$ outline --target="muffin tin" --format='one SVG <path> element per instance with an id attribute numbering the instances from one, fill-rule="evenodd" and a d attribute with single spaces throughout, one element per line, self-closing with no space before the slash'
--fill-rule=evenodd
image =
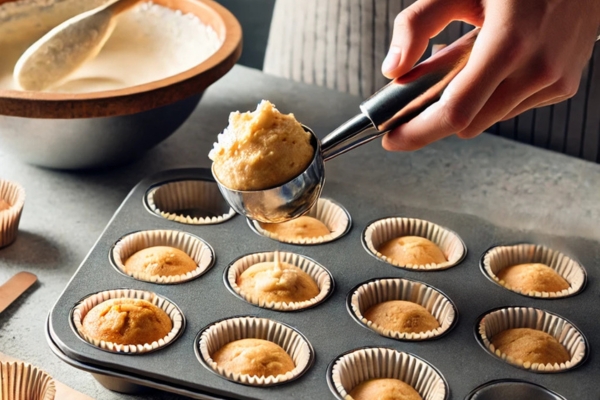
<path id="1" fill-rule="evenodd" d="M 447 386 L 449 399 L 472 399 L 476 390 L 498 380 L 507 385 L 538 387 L 572 400 L 586 400 L 597 391 L 595 380 L 600 373 L 600 362 L 593 354 L 600 345 L 600 335 L 597 323 L 597 291 L 593 285 L 598 278 L 598 243 L 575 237 L 561 237 L 542 232 L 519 231 L 494 225 L 478 217 L 438 210 L 411 208 L 394 204 L 394 188 L 358 191 L 354 187 L 334 184 L 324 189 L 324 196 L 341 204 L 352 217 L 352 227 L 348 233 L 332 242 L 308 246 L 281 243 L 254 233 L 245 218 L 238 215 L 212 224 L 187 223 L 162 217 L 148 207 L 147 193 L 163 185 L 186 181 L 213 182 L 209 169 L 183 169 L 166 171 L 144 180 L 134 188 L 118 210 L 50 312 L 47 323 L 48 344 L 55 354 L 69 364 L 92 373 L 107 388 L 119 391 L 138 391 L 146 387 L 161 389 L 199 399 L 336 399 L 328 384 L 328 369 L 333 361 L 351 351 L 363 348 L 386 348 L 414 356 L 436 369 Z M 312 365 L 297 379 L 267 388 L 244 385 L 224 379 L 197 359 L 199 334 L 214 323 L 237 316 L 268 318 L 298 331 L 314 349 Z M 144 354 L 118 354 L 104 351 L 82 340 L 73 329 L 69 316 L 75 304 L 93 293 L 115 289 L 126 289 L 148 291 L 170 300 L 180 308 L 187 323 L 179 336 L 166 347 Z M 500 307 L 530 307 L 548 311 L 571 321 L 586 338 L 589 357 L 572 370 L 550 374 L 542 374 L 518 368 L 488 354 L 478 343 L 476 329 L 480 316 Z M 443 336 L 425 341 L 400 341 L 382 336 L 358 323 L 346 308 L 348 297 L 358 285 L 377 278 L 401 278 L 425 283 L 446 295 L 457 308 L 457 321 Z M 324 301 L 312 307 L 292 312 L 284 312 L 255 306 L 233 294 L 224 282 L 224 272 L 234 260 L 249 254 L 276 250 L 295 253 L 312 259 L 330 272 L 334 283 L 334 291 Z M 479 267 L 482 256 L 489 247 L 514 243 L 533 243 L 557 250 L 579 262 L 587 270 L 588 286 L 571 297 L 547 299 L 524 297 L 492 282 Z M 187 282 L 168 284 L 140 281 L 121 273 L 111 266 L 110 251 L 118 240 L 133 232 L 159 229 L 183 231 L 200 238 L 213 248 L 216 263 L 202 275 Z M 381 261 L 364 248 L 362 243 L 365 230 L 370 223 L 390 216 L 414 218 L 432 222 L 459 235 L 468 250 L 464 259 L 452 268 L 436 271 L 402 269 Z M 381 200 L 386 192 L 389 198 Z"/>

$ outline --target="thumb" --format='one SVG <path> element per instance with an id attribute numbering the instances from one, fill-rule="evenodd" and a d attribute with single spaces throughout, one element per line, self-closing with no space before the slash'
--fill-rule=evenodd
<path id="1" fill-rule="evenodd" d="M 465 19 L 465 15 L 473 15 L 473 4 L 479 3 L 471 0 L 419 0 L 398 14 L 394 22 L 393 34 L 389 51 L 382 65 L 382 73 L 388 78 L 392 79 L 408 72 L 425 52 L 430 38 L 435 36 L 454 20 Z"/>

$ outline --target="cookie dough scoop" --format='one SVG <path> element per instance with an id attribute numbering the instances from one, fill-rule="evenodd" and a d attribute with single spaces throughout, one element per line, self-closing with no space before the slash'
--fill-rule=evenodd
<path id="1" fill-rule="evenodd" d="M 360 106 L 361 113 L 344 123 L 320 141 L 312 130 L 304 125 L 304 129 L 312 135 L 311 142 L 314 152 L 313 160 L 300 175 L 279 186 L 264 190 L 242 191 L 229 188 L 221 183 L 213 170 L 213 174 L 221 192 L 226 200 L 235 211 L 251 219 L 268 223 L 279 223 L 296 218 L 308 212 L 320 196 L 325 180 L 324 162 L 377 138 L 396 127 L 409 121 L 440 98 L 443 91 L 449 83 L 467 63 L 479 29 L 474 29 L 449 46 L 442 49 L 401 77 L 395 79 L 363 102 Z"/>

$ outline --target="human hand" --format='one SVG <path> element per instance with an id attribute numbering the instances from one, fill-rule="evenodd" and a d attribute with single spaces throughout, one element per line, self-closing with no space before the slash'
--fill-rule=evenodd
<path id="1" fill-rule="evenodd" d="M 557 103 L 573 96 L 578 88 L 582 72 L 591 55 L 600 24 L 600 0 L 419 0 L 399 14 L 395 21 L 392 41 L 388 55 L 384 61 L 381 71 L 389 78 L 395 78 L 409 71 L 426 50 L 429 39 L 437 34 L 454 19 L 482 27 L 466 66 L 450 83 L 439 100 L 410 121 L 384 135 L 383 145 L 386 150 L 415 150 L 454 133 L 461 138 L 472 138 L 499 121 L 511 118 L 529 109 Z"/>

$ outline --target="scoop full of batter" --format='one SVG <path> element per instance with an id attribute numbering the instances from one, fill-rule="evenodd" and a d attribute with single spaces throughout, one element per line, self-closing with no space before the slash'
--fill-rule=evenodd
<path id="1" fill-rule="evenodd" d="M 294 118 L 293 114 L 286 115 L 279 112 L 272 103 L 263 100 L 254 112 L 234 112 L 230 114 L 228 126 L 223 133 L 218 135 L 218 140 L 209 154 L 209 158 L 213 161 L 213 171 L 220 182 L 230 189 L 244 191 L 263 190 L 278 186 L 301 174 L 308 166 L 312 160 L 315 151 L 311 143 L 311 134 L 303 129 L 302 125 Z"/>

